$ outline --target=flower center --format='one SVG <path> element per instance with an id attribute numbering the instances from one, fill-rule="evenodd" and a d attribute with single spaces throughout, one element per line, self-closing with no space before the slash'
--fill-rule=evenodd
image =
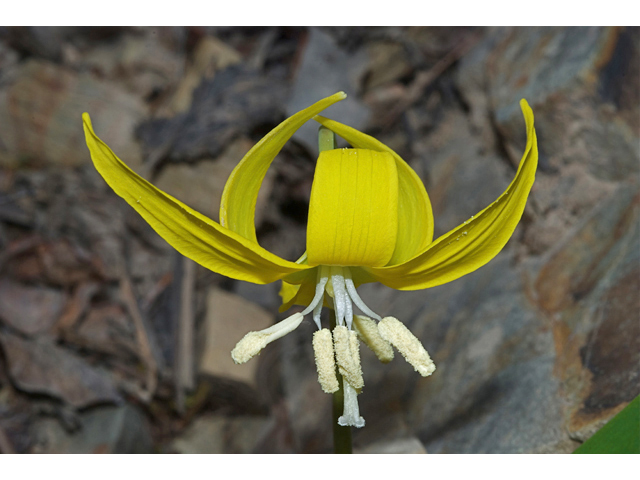
<path id="1" fill-rule="evenodd" d="M 339 390 L 342 382 L 344 404 L 343 413 L 338 420 L 339 425 L 361 427 L 366 424 L 359 412 L 357 397 L 364 386 L 358 343 L 362 340 L 384 364 L 393 359 L 392 344 L 421 375 L 428 376 L 435 370 L 435 365 L 421 343 L 403 324 L 393 317 L 382 318 L 368 307 L 358 295 L 349 267 L 323 265 L 319 267 L 314 297 L 307 308 L 262 331 L 247 333 L 232 351 L 232 357 L 236 363 L 243 363 L 259 353 L 266 345 L 296 329 L 307 314 L 313 312 L 313 319 L 318 328 L 313 337 L 313 346 L 319 382 L 324 392 L 332 394 Z M 332 331 L 321 326 L 321 313 L 326 294 L 334 306 L 336 324 Z M 367 316 L 355 315 L 353 311 L 354 304 Z"/>
<path id="2" fill-rule="evenodd" d="M 316 285 L 316 293 L 311 303 L 302 313 L 303 316 L 313 311 L 313 319 L 319 329 L 322 329 L 320 316 L 325 293 L 332 299 L 336 317 L 336 325 L 345 326 L 352 331 L 353 319 L 353 303 L 366 315 L 379 321 L 381 317 L 370 309 L 363 301 L 358 294 L 354 283 L 351 274 L 349 267 L 335 266 L 320 266 L 318 270 L 318 279 Z"/>

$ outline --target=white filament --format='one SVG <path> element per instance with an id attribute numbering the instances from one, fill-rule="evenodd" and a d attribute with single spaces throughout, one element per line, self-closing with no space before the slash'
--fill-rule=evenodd
<path id="1" fill-rule="evenodd" d="M 323 301 L 319 301 L 313 310 L 313 319 L 317 326 L 319 330 L 322 329 L 321 324 L 321 313 L 323 305 Z"/>
<path id="2" fill-rule="evenodd" d="M 323 300 L 328 281 L 331 280 L 331 284 L 337 325 L 345 325 L 350 330 L 352 329 L 353 319 L 353 303 L 366 315 L 380 321 L 381 317 L 370 309 L 363 301 L 358 294 L 350 273 L 349 268 L 334 266 L 333 267 L 321 266 L 318 272 L 318 279 L 313 300 L 301 313 L 305 315 L 313 311 L 313 319 L 319 329 L 321 329 L 321 312 L 323 305 Z"/>
<path id="3" fill-rule="evenodd" d="M 362 312 L 366 315 L 380 321 L 381 317 L 370 309 L 363 301 L 359 296 L 353 281 L 351 277 L 349 269 L 345 269 L 345 282 L 346 288 L 351 299 Z"/>
<path id="4" fill-rule="evenodd" d="M 345 315 L 346 325 L 349 330 L 353 329 L 352 328 L 353 318 L 353 309 L 351 299 L 350 301 L 349 295 L 345 295 L 347 298 L 345 302 Z"/>

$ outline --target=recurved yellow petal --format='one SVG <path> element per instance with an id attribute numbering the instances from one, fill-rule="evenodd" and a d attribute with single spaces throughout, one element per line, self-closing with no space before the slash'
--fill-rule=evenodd
<path id="1" fill-rule="evenodd" d="M 390 153 L 361 149 L 336 149 L 321 152 L 317 164 L 311 194 L 307 231 L 307 260 L 309 265 L 378 266 L 386 265 L 394 251 L 398 230 L 398 179 L 396 162 Z"/>
<path id="2" fill-rule="evenodd" d="M 392 288 L 403 290 L 414 290 L 427 288 L 447 283 L 473 271 L 489 262 L 506 244 L 516 227 L 523 213 L 528 196 L 534 181 L 538 158 L 538 154 L 533 112 L 524 98 L 520 103 L 526 124 L 527 132 L 527 145 L 515 177 L 504 193 L 492 204 L 466 222 L 437 239 L 422 252 L 411 259 L 399 265 L 377 268 L 362 268 L 378 281 Z"/>
<path id="3" fill-rule="evenodd" d="M 284 260 L 262 248 L 257 244 L 227 229 L 160 190 L 128 168 L 94 132 L 89 115 L 84 112 L 83 120 L 86 142 L 96 169 L 116 193 L 127 201 L 151 226 L 162 237 L 179 252 L 207 268 L 224 275 L 237 279 L 260 284 L 269 283 L 305 269 L 309 267 Z"/>
<path id="4" fill-rule="evenodd" d="M 431 204 L 423 183 L 413 169 L 396 153 L 378 140 L 355 129 L 330 119 L 317 115 L 314 119 L 344 139 L 354 147 L 358 148 L 390 153 L 395 158 L 398 176 L 398 230 L 396 246 L 392 256 L 389 261 L 389 265 L 399 264 L 411 258 L 430 244 L 433 238 L 434 222 Z"/>
<path id="5" fill-rule="evenodd" d="M 221 225 L 249 240 L 257 243 L 255 228 L 255 210 L 258 193 L 267 171 L 272 162 L 284 145 L 296 131 L 306 122 L 323 110 L 346 97 L 345 92 L 339 92 L 331 96 L 319 101 L 285 120 L 264 137 L 248 152 L 232 172 L 225 186 L 221 202 L 220 213 L 220 221 Z"/>

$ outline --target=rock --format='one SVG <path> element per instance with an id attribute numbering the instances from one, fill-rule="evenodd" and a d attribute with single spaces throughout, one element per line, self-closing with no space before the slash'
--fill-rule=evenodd
<path id="1" fill-rule="evenodd" d="M 211 80 L 205 79 L 194 91 L 190 109 L 186 112 L 167 119 L 159 118 L 145 122 L 138 128 L 137 133 L 143 144 L 144 150 L 153 165 L 162 160 L 177 161 L 194 161 L 204 158 L 215 158 L 225 149 L 230 142 L 242 135 L 251 134 L 254 130 L 276 125 L 280 118 L 280 104 L 279 100 L 283 93 L 283 85 L 275 78 L 261 76 L 255 71 L 239 66 L 231 66 L 220 72 Z"/>
<path id="2" fill-rule="evenodd" d="M 39 237 L 32 237 L 24 240 L 31 243 L 7 261 L 7 269 L 12 277 L 25 283 L 35 283 L 44 281 L 48 284 L 60 287 L 69 288 L 80 283 L 88 282 L 100 276 L 100 269 L 97 261 L 85 249 L 73 244 L 67 237 L 48 242 Z M 20 249 L 19 242 L 15 242 L 15 246 Z"/>
<path id="3" fill-rule="evenodd" d="M 514 31 L 493 50 L 494 66 L 490 74 L 490 95 L 495 103 L 495 114 L 498 125 L 511 138 L 515 138 L 512 119 L 519 116 L 517 102 L 521 97 L 528 98 L 536 115 L 543 153 L 550 156 L 550 166 L 558 166 L 563 162 L 578 161 L 587 165 L 591 173 L 596 177 L 609 180 L 621 180 L 639 171 L 638 119 L 629 112 L 640 100 L 636 81 L 639 69 L 640 37 L 634 29 L 581 27 L 577 28 L 542 28 L 529 30 L 526 41 Z"/>
<path id="4" fill-rule="evenodd" d="M 241 416 L 235 417 L 223 417 L 215 415 L 209 415 L 198 418 L 177 438 L 171 443 L 169 450 L 177 453 L 190 454 L 242 454 L 251 453 L 259 439 L 268 420 L 264 417 Z"/>
<path id="5" fill-rule="evenodd" d="M 74 166 L 86 164 L 90 161 L 83 134 L 81 116 L 83 112 L 90 112 L 96 130 L 116 153 L 128 162 L 132 162 L 139 158 L 137 147 L 133 142 L 133 127 L 145 113 L 145 107 L 138 98 L 109 83 L 96 79 L 87 73 L 78 74 L 64 67 L 38 60 L 28 60 L 12 70 L 10 75 L 3 79 L 3 87 L 0 91 L 0 124 L 5 125 L 0 134 L 0 166 L 15 168 L 27 162 L 43 165 Z"/>
<path id="6" fill-rule="evenodd" d="M 116 304 L 102 304 L 93 306 L 89 311 L 84 319 L 71 336 L 67 340 L 89 350 L 115 356 L 132 363 L 137 361 L 139 357 L 139 347 L 136 341 L 134 327 L 121 306 Z"/>
<path id="7" fill-rule="evenodd" d="M 512 260 L 506 252 L 479 270 L 452 283 L 420 292 L 394 292 L 380 298 L 381 302 L 370 301 L 369 306 L 384 315 L 396 315 L 420 339 L 436 363 L 437 371 L 429 378 L 420 378 L 402 358 L 397 358 L 387 365 L 381 365 L 371 355 L 363 356 L 365 379 L 365 391 L 362 396 L 362 413 L 373 412 L 379 417 L 390 415 L 392 406 L 403 411 L 407 423 L 430 453 L 495 452 L 523 452 L 536 450 L 543 445 L 554 444 L 563 437 L 559 383 L 553 379 L 554 344 L 552 335 L 544 329 L 544 321 L 527 299 L 519 273 L 511 267 Z M 402 395 L 409 395 L 405 407 Z"/>
<path id="8" fill-rule="evenodd" d="M 31 335 L 48 331 L 53 326 L 60 316 L 65 305 L 66 297 L 64 293 L 58 290 L 40 286 L 34 287 L 19 284 L 6 279 L 0 279 L 0 319 L 21 333 Z"/>
<path id="9" fill-rule="evenodd" d="M 0 340 L 8 366 L 8 372 L 11 379 L 18 388 L 26 392 L 49 395 L 60 399 L 76 408 L 80 408 L 101 403 L 116 403 L 122 401 L 120 396 L 107 376 L 100 370 L 88 364 L 84 360 L 67 350 L 55 345 L 51 339 L 44 337 L 39 337 L 33 340 L 24 340 L 17 336 L 3 331 L 0 335 Z"/>
<path id="10" fill-rule="evenodd" d="M 515 174 L 504 161 L 491 150 L 483 150 L 482 139 L 473 133 L 465 115 L 460 111 L 450 109 L 432 134 L 417 142 L 413 150 L 417 157 L 411 159 L 418 169 L 422 167 L 427 172 L 425 185 L 432 204 L 435 220 L 435 238 L 456 227 L 495 201 L 504 191 Z M 521 121 L 522 129 L 525 124 Z"/>
<path id="11" fill-rule="evenodd" d="M 18 52 L 12 49 L 3 43 L 0 43 L 0 70 L 6 71 L 10 68 L 14 67 L 18 63 L 19 57 Z"/>
<path id="12" fill-rule="evenodd" d="M 412 73 L 413 69 L 407 57 L 405 50 L 402 45 L 396 43 L 382 42 L 374 42 L 368 46 L 370 61 L 366 75 L 365 90 L 373 89 L 382 85 L 398 81 L 403 77 Z"/>
<path id="13" fill-rule="evenodd" d="M 241 62 L 242 57 L 236 50 L 214 37 L 204 36 L 199 42 L 195 48 L 192 59 L 166 106 L 162 107 L 159 114 L 163 116 L 170 116 L 187 111 L 192 103 L 193 92 L 204 79 L 211 80 L 217 72 Z"/>
<path id="14" fill-rule="evenodd" d="M 152 29 L 145 28 L 132 32 L 127 32 L 113 42 L 107 43 L 103 42 L 81 52 L 80 57 L 74 64 L 75 68 L 88 69 L 135 94 L 137 98 L 148 99 L 161 94 L 177 84 L 184 75 L 184 57 L 170 48 L 158 39 L 158 34 Z"/>
<path id="15" fill-rule="evenodd" d="M 293 89 L 287 101 L 287 112 L 289 116 L 328 96 L 340 91 L 345 91 L 349 98 L 328 108 L 321 114 L 358 129 L 364 129 L 369 116 L 368 108 L 358 101 L 358 85 L 367 65 L 367 55 L 348 53 L 339 48 L 331 36 L 316 28 L 311 28 L 302 55 L 302 59 L 295 74 Z M 295 133 L 293 138 L 301 142 L 312 152 L 317 152 L 317 134 L 319 125 L 310 120 Z"/>
<path id="16" fill-rule="evenodd" d="M 535 292 L 537 300 L 541 307 L 551 315 L 574 307 L 598 284 L 609 269 L 619 263 L 618 255 L 624 255 L 629 246 L 628 243 L 634 240 L 627 235 L 633 235 L 634 215 L 637 211 L 639 201 L 636 189 L 631 186 L 624 186 L 620 188 L 588 216 L 583 221 L 581 225 L 569 232 L 563 242 L 558 242 L 556 249 L 544 263 L 535 281 Z M 602 258 L 610 258 L 616 263 L 603 263 Z"/>
<path id="17" fill-rule="evenodd" d="M 253 386 L 257 386 L 256 379 L 257 359 L 253 359 L 243 365 L 236 365 L 231 358 L 231 351 L 239 340 L 243 338 L 246 333 L 263 329 L 273 325 L 273 316 L 254 304 L 236 295 L 217 289 L 211 289 L 207 296 L 207 313 L 204 326 L 205 334 L 205 344 L 200 363 L 200 372 L 233 379 L 244 382 Z"/>
<path id="18" fill-rule="evenodd" d="M 134 222 L 140 222 L 145 230 L 149 229 L 145 236 L 153 237 L 153 243 L 163 243 L 159 249 L 154 244 L 152 248 L 146 238 L 136 238 L 132 240 L 129 247 L 133 258 L 129 261 L 130 274 L 141 283 L 141 288 L 145 291 L 149 291 L 157 281 L 161 277 L 171 271 L 172 267 L 172 256 L 178 253 L 170 246 L 154 231 L 144 221 L 136 212 L 129 210 L 128 214 L 132 217 L 136 217 Z M 121 249 L 118 253 L 122 256 Z M 126 208 L 130 208 L 127 204 Z"/>
<path id="19" fill-rule="evenodd" d="M 603 203 L 570 237 L 556 252 L 542 263 L 538 271 L 534 286 L 539 305 L 553 318 L 552 327 L 557 354 L 555 373 L 562 383 L 566 398 L 564 402 L 566 427 L 573 439 L 584 441 L 639 394 L 640 334 L 637 323 L 640 254 L 636 246 L 640 243 L 640 224 L 638 220 L 639 200 L 636 187 L 623 187 Z"/>
<path id="20" fill-rule="evenodd" d="M 34 228 L 34 221 L 35 205 L 31 198 L 15 198 L 15 196 L 0 193 L 0 222 L 16 225 L 23 227 L 30 228 Z"/>
<path id="21" fill-rule="evenodd" d="M 282 302 L 279 292 L 280 286 L 277 282 L 266 285 L 260 285 L 247 282 L 237 282 L 235 285 L 234 293 L 258 305 L 267 311 L 276 312 L 280 306 Z"/>
<path id="22" fill-rule="evenodd" d="M 77 430 L 73 432 L 66 431 L 57 420 L 49 418 L 42 419 L 35 422 L 31 429 L 34 442 L 30 453 L 67 454 L 110 453 L 115 454 L 154 453 L 154 447 L 149 424 L 144 415 L 136 408 L 126 404 L 119 407 L 103 407 L 78 414 L 79 425 Z"/>
<path id="23" fill-rule="evenodd" d="M 62 46 L 64 38 L 69 34 L 69 27 L 17 27 L 4 29 L 2 36 L 6 38 L 13 47 L 23 52 L 42 57 L 55 61 L 61 60 L 62 56 Z"/>
<path id="24" fill-rule="evenodd" d="M 89 281 L 97 277 L 99 273 L 95 263 L 95 258 L 92 258 L 90 253 L 77 245 L 66 239 L 59 239 L 61 240 L 40 244 L 38 250 L 38 259 L 43 268 L 43 275 L 51 284 L 67 287 L 83 282 Z M 80 218 L 87 215 L 79 215 Z"/>
<path id="25" fill-rule="evenodd" d="M 376 443 L 368 446 L 362 449 L 356 449 L 353 453 L 362 454 L 426 454 L 427 452 L 421 442 L 416 438 L 405 438 L 395 440 Z"/>
<path id="26" fill-rule="evenodd" d="M 578 27 L 562 28 L 493 29 L 461 63 L 458 78 L 462 93 L 470 105 L 475 125 L 485 125 L 484 132 L 494 123 L 499 131 L 493 137 L 514 164 L 519 161 L 525 136 L 518 101 L 526 97 L 534 111 L 540 152 L 540 168 L 534 189 L 538 194 L 528 211 L 533 217 L 526 244 L 538 255 L 551 248 L 560 236 L 613 191 L 616 182 L 638 177 L 640 150 L 640 125 L 637 114 L 631 112 L 640 100 L 636 79 L 640 70 L 640 36 L 636 29 Z"/>
<path id="27" fill-rule="evenodd" d="M 112 27 L 50 26 L 28 26 L 23 27 L 1 27 L 0 36 L 8 42 L 12 47 L 21 52 L 23 56 L 41 58 L 56 62 L 64 61 L 69 49 L 76 45 L 80 45 L 95 41 L 108 41 L 118 37 L 127 27 Z"/>
<path id="28" fill-rule="evenodd" d="M 296 453 L 297 450 L 294 444 L 294 440 L 288 420 L 288 415 L 284 400 L 273 405 L 270 419 L 264 427 L 259 440 L 255 446 L 253 453 L 260 454 L 265 454 L 282 453 L 287 454 Z"/>
<path id="29" fill-rule="evenodd" d="M 95 294 L 100 291 L 100 284 L 93 282 L 82 282 L 74 290 L 65 306 L 64 310 L 57 323 L 56 328 L 59 330 L 65 330 L 74 326 L 79 321 L 89 308 L 91 300 Z"/>

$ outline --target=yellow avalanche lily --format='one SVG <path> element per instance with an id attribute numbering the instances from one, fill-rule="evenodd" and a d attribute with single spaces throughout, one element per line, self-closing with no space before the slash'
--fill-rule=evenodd
<path id="1" fill-rule="evenodd" d="M 392 150 L 375 139 L 352 128 L 319 115 L 325 108 L 347 97 L 339 92 L 286 119 L 255 145 L 238 164 L 227 181 L 222 198 L 219 224 L 157 188 L 128 168 L 94 132 L 89 115 L 83 114 L 86 141 L 96 168 L 115 192 L 126 200 L 164 239 L 181 253 L 207 268 L 231 278 L 261 284 L 282 280 L 282 311 L 295 304 L 307 307 L 264 331 L 248 333 L 233 350 L 232 357 L 238 363 L 246 362 L 272 341 L 293 331 L 310 312 L 318 327 L 313 339 L 319 381 L 325 393 L 333 393 L 340 388 L 336 368 L 344 380 L 344 415 L 338 420 L 341 425 L 363 426 L 356 397 L 364 385 L 360 365 L 358 337 L 373 350 L 381 361 L 388 362 L 393 358 L 392 344 L 420 374 L 428 377 L 436 368 L 419 340 L 394 317 L 383 318 L 369 309 L 358 295 L 356 287 L 363 283 L 376 281 L 399 290 L 423 289 L 450 282 L 479 268 L 499 253 L 511 236 L 522 215 L 535 176 L 538 155 L 533 113 L 525 99 L 521 101 L 527 132 L 527 144 L 514 180 L 495 202 L 454 229 L 433 241 L 434 222 L 430 201 L 423 184 L 409 165 Z M 348 149 L 323 148 L 319 155 L 311 193 L 307 232 L 307 252 L 296 262 L 287 261 L 262 248 L 257 242 L 254 218 L 258 192 L 271 162 L 297 129 L 310 119 L 316 120 L 325 132 L 334 132 L 355 148 Z M 323 305 L 335 309 L 336 326 L 332 331 L 322 327 L 320 314 Z M 353 304 L 365 315 L 354 315 Z"/>

